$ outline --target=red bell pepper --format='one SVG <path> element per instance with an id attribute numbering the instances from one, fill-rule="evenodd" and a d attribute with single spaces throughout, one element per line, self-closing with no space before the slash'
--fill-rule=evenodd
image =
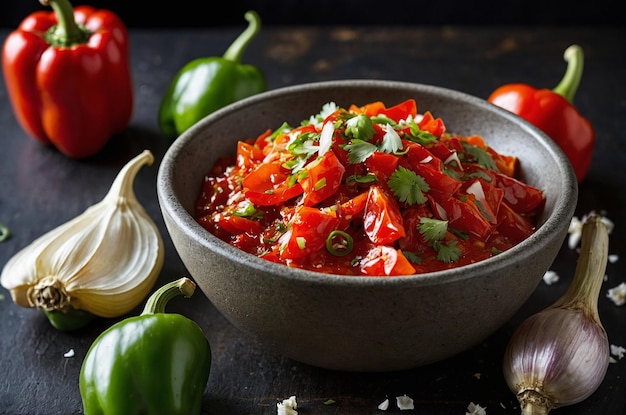
<path id="1" fill-rule="evenodd" d="M 128 31 L 122 20 L 110 11 L 86 6 L 72 7 L 68 0 L 40 0 L 41 4 L 51 6 L 54 12 L 38 11 L 26 17 L 15 31 L 9 34 L 3 46 L 2 64 L 6 85 L 16 118 L 27 133 L 42 143 L 56 147 L 62 153 L 73 158 L 84 158 L 95 154 L 100 151 L 112 136 L 124 130 L 129 123 L 133 108 L 133 91 L 130 68 Z"/>
<path id="2" fill-rule="evenodd" d="M 515 83 L 502 86 L 498 88 L 489 96 L 488 101 L 506 109 L 522 117 L 543 131 L 557 143 L 571 162 L 579 183 L 584 179 L 590 167 L 595 139 L 595 133 L 590 121 L 580 114 L 572 103 L 581 79 L 583 70 L 583 50 L 577 45 L 572 45 L 564 52 L 564 58 L 568 64 L 564 77 L 561 81 L 553 90 L 536 88 L 525 84 Z"/>

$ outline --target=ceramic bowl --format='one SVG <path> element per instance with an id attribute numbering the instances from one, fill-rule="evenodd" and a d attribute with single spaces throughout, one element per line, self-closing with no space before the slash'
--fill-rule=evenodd
<path id="1" fill-rule="evenodd" d="M 189 273 L 209 300 L 232 324 L 273 350 L 300 362 L 329 369 L 365 372 L 393 371 L 417 367 L 448 358 L 479 344 L 510 319 L 529 297 L 553 262 L 565 238 L 576 205 L 578 188 L 574 174 L 564 154 L 547 136 L 520 118 L 481 99 L 453 90 L 421 84 L 373 80 L 342 80 L 291 86 L 266 92 L 237 102 L 209 115 L 185 132 L 171 145 L 160 164 L 157 182 L 158 198 L 167 229 L 175 247 Z M 536 232 L 518 245 L 490 259 L 456 269 L 402 277 L 371 277 L 332 275 L 291 268 L 261 259 L 232 247 L 203 229 L 194 219 L 194 203 L 199 194 L 204 175 L 220 155 L 235 154 L 237 140 L 258 136 L 267 129 L 275 129 L 285 121 L 293 125 L 319 111 L 323 104 L 332 101 L 342 106 L 380 101 L 390 105 L 401 102 L 414 97 L 421 112 L 428 110 L 445 121 L 447 130 L 464 135 L 479 134 L 499 152 L 520 158 L 524 181 L 544 191 L 547 201 Z"/>

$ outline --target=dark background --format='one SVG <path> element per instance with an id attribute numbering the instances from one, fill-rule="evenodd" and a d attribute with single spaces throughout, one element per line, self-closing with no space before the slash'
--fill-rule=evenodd
<path id="1" fill-rule="evenodd" d="M 244 12 L 250 8 L 258 12 L 264 25 L 300 25 L 304 24 L 325 25 L 370 25 L 381 24 L 414 25 L 441 25 L 445 24 L 476 25 L 552 25 L 557 26 L 580 25 L 613 25 L 623 26 L 626 22 L 626 14 L 618 10 L 618 0 L 601 0 L 577 2 L 558 0 L 488 0 L 475 1 L 465 0 L 422 1 L 408 0 L 244 0 L 237 1 L 179 0 L 157 1 L 153 0 L 73 0 L 72 5 L 88 4 L 98 8 L 105 8 L 115 12 L 124 20 L 129 28 L 204 28 L 233 25 L 245 25 Z M 3 0 L 0 9 L 0 27 L 12 28 L 18 25 L 25 16 L 33 11 L 51 9 L 40 4 L 38 0 Z"/>

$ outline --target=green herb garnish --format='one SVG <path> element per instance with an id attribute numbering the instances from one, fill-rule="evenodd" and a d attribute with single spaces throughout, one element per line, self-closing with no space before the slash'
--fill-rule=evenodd
<path id="1" fill-rule="evenodd" d="M 388 184 L 390 188 L 399 201 L 410 205 L 423 203 L 427 201 L 424 193 L 431 189 L 423 178 L 405 167 L 399 166 L 392 174 L 388 180 Z"/>
<path id="2" fill-rule="evenodd" d="M 464 141 L 461 141 L 463 147 L 466 154 L 470 156 L 476 163 L 489 170 L 498 171 L 498 169 L 492 157 L 486 150 L 479 147 L 471 144 Z"/>
<path id="3" fill-rule="evenodd" d="M 360 114 L 346 120 L 345 127 L 345 133 L 346 135 L 355 139 L 366 140 L 371 139 L 374 135 L 376 131 L 373 126 L 373 122 L 366 114 Z"/>
<path id="4" fill-rule="evenodd" d="M 457 246 L 457 241 L 451 241 L 446 244 L 442 242 L 448 227 L 448 221 L 431 218 L 422 217 L 418 226 L 418 230 L 429 244 L 437 253 L 437 259 L 442 262 L 448 263 L 455 262 L 459 259 L 461 252 Z"/>
<path id="5" fill-rule="evenodd" d="M 377 146 L 373 144 L 363 140 L 359 139 L 353 139 L 350 143 L 343 146 L 343 147 L 348 153 L 348 159 L 349 163 L 354 164 L 358 164 L 363 162 L 369 157 L 377 150 Z"/>

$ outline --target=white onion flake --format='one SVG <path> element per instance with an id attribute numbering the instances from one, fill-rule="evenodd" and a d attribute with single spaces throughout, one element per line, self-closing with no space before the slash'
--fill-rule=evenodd
<path id="1" fill-rule="evenodd" d="M 621 284 L 608 290 L 607 296 L 615 305 L 620 306 L 626 304 L 626 283 L 622 282 Z"/>
<path id="2" fill-rule="evenodd" d="M 298 414 L 297 410 L 296 412 L 297 406 L 296 396 L 291 395 L 289 398 L 277 403 L 277 415 L 296 415 Z"/>
<path id="3" fill-rule="evenodd" d="M 324 155 L 331 147 L 334 133 L 335 130 L 333 122 L 326 122 L 324 125 L 320 134 L 319 143 L 319 148 L 318 152 L 320 156 Z"/>
<path id="4" fill-rule="evenodd" d="M 546 285 L 551 285 L 558 282 L 560 278 L 558 274 L 555 271 L 549 270 L 543 275 L 543 280 Z"/>
<path id="5" fill-rule="evenodd" d="M 464 415 L 486 415 L 486 408 L 484 408 L 479 405 L 472 402 L 471 401 L 467 408 L 466 414 Z"/>
<path id="6" fill-rule="evenodd" d="M 379 404 L 377 408 L 380 410 L 386 411 L 389 407 L 389 405 L 390 403 L 388 398 Z"/>
<path id="7" fill-rule="evenodd" d="M 396 397 L 396 401 L 397 405 L 400 410 L 413 410 L 414 408 L 414 403 L 413 399 L 409 397 L 405 394 L 406 395 L 398 396 Z"/>

